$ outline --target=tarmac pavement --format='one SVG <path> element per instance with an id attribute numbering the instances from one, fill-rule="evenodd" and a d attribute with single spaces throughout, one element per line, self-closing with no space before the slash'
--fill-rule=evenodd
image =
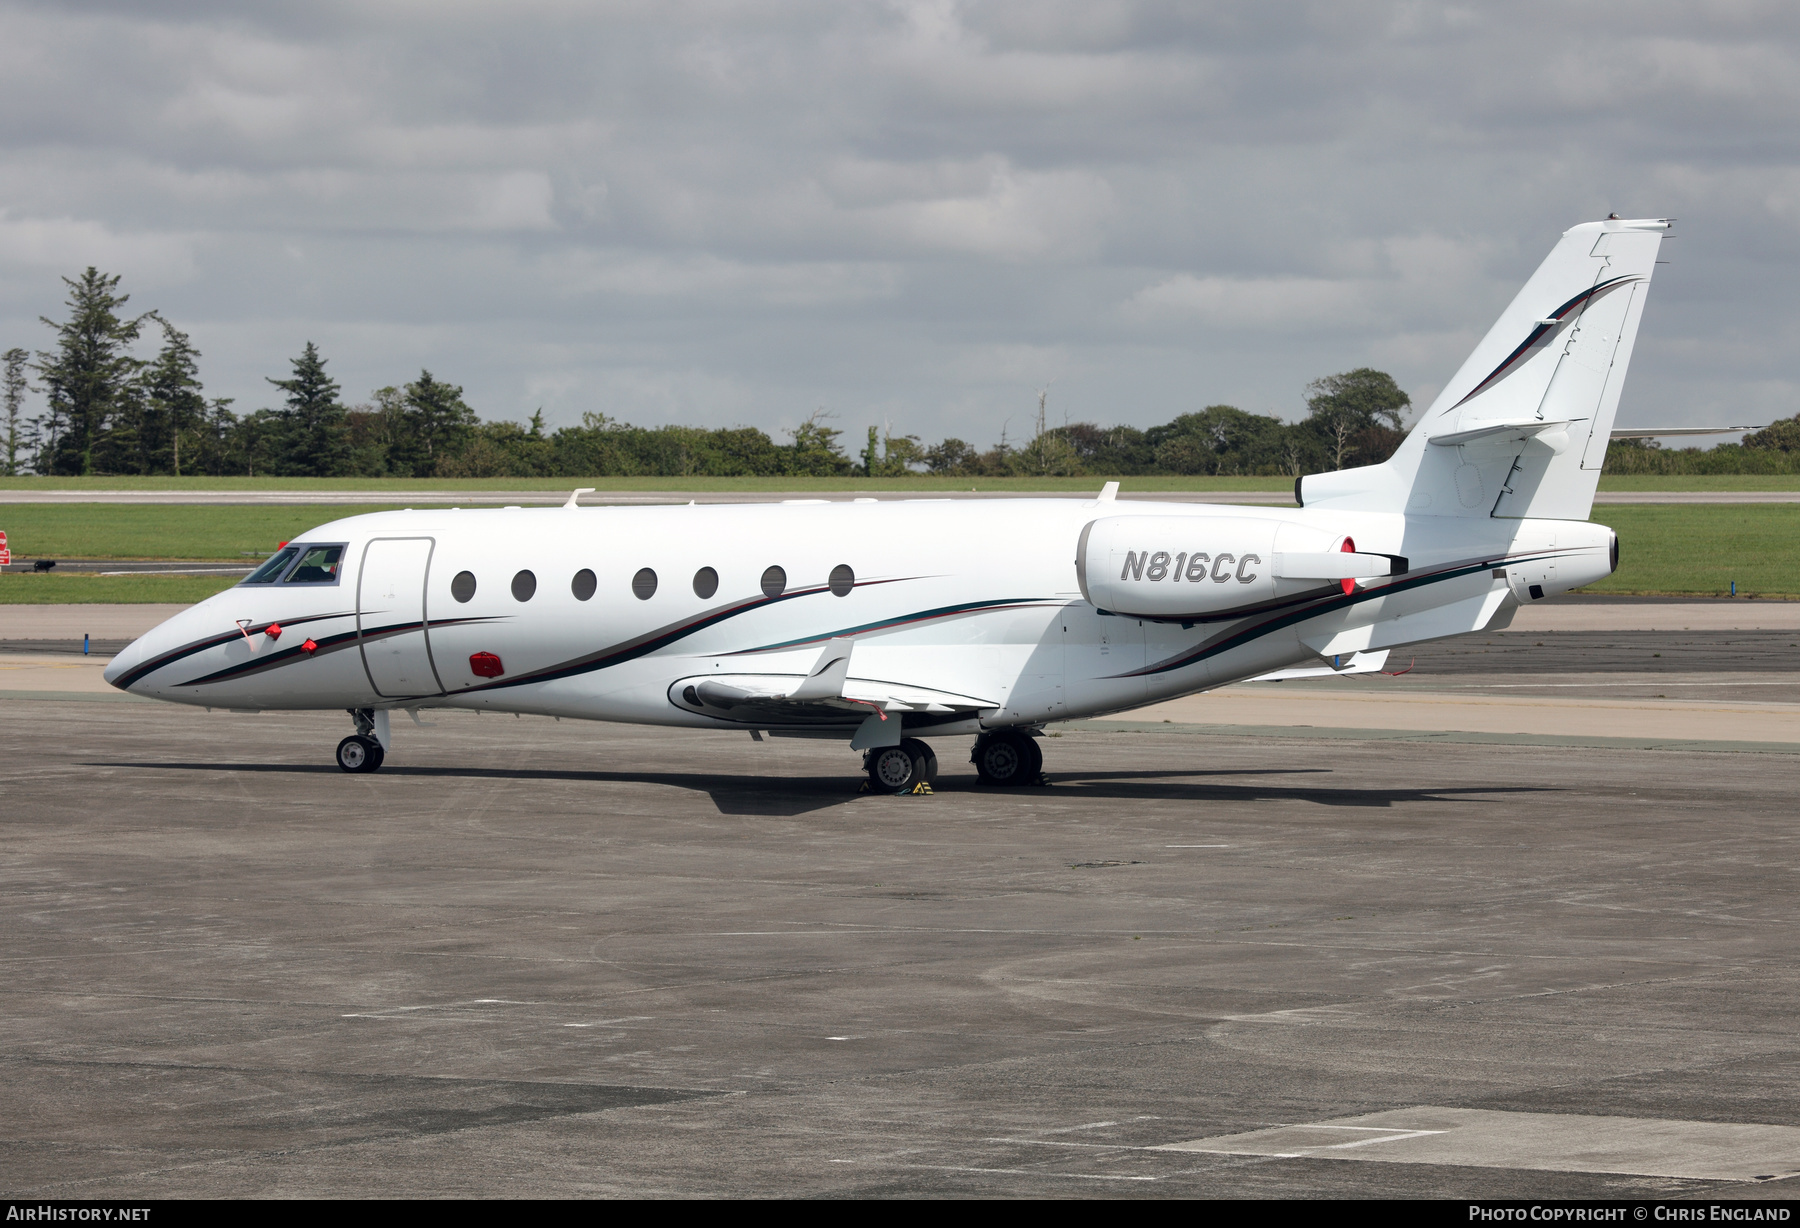
<path id="1" fill-rule="evenodd" d="M 856 757 L 834 744 L 439 712 L 426 730 L 403 722 L 381 773 L 349 777 L 328 763 L 348 720 L 337 714 L 244 716 L 70 695 L 0 701 L 0 974 L 0 1190 L 24 1198 L 443 1195 L 1791 1197 L 1800 1189 L 1794 811 L 1800 756 L 1726 744 L 1653 750 L 1294 729 L 1248 733 L 1145 724 L 1073 727 L 1044 742 L 1050 788 L 980 789 L 957 739 L 940 741 L 941 780 L 930 797 L 859 797 Z"/>

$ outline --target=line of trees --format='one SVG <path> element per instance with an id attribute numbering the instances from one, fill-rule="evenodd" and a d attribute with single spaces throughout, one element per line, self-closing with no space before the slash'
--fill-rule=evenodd
<path id="1" fill-rule="evenodd" d="M 638 427 L 592 411 L 579 424 L 547 432 L 540 412 L 527 423 L 481 420 L 457 387 L 424 370 L 412 382 L 376 389 L 366 403 L 346 404 L 317 347 L 308 340 L 284 379 L 269 378 L 282 403 L 239 415 L 228 398 L 206 397 L 191 339 L 154 310 L 131 316 L 117 277 L 89 268 L 67 285 L 66 319 L 41 319 L 55 333 L 52 347 L 34 354 L 18 347 L 2 353 L 6 475 L 258 475 L 307 477 L 768 476 L 890 477 L 921 473 L 960 477 L 1113 475 L 1291 476 L 1380 462 L 1400 444 L 1411 399 L 1386 373 L 1366 367 L 1322 378 L 1307 386 L 1306 416 L 1294 422 L 1216 404 L 1150 428 L 1047 421 L 1047 391 L 1039 394 L 1035 426 L 1024 443 L 1001 442 L 984 450 L 956 437 L 925 445 L 918 437 L 870 427 L 864 447 L 852 458 L 829 414 L 816 412 L 778 442 L 757 428 Z M 1615 444 L 1607 457 L 1610 472 L 1800 472 L 1800 418 L 1723 448 L 1664 450 L 1634 442 Z M 43 412 L 26 416 L 27 397 L 42 393 Z M 155 337 L 155 353 L 141 357 L 137 347 Z"/>

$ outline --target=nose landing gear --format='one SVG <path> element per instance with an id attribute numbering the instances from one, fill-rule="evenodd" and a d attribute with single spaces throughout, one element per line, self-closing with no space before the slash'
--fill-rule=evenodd
<path id="1" fill-rule="evenodd" d="M 353 708 L 350 712 L 357 732 L 346 737 L 338 744 L 335 757 L 338 766 L 345 772 L 365 773 L 378 771 L 385 760 L 385 750 L 378 733 L 385 736 L 387 729 L 387 712 Z"/>
<path id="2" fill-rule="evenodd" d="M 359 734 L 354 734 L 344 738 L 338 745 L 336 751 L 337 765 L 345 772 L 360 773 L 377 771 L 383 763 L 385 755 L 380 743 L 372 737 Z"/>

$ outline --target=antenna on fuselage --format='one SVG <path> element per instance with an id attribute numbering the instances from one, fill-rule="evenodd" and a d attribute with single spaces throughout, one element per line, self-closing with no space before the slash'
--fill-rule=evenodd
<path id="1" fill-rule="evenodd" d="M 579 505 L 579 497 L 583 494 L 590 493 L 594 493 L 596 488 L 577 488 L 571 495 L 563 507 L 567 509 L 577 508 Z"/>

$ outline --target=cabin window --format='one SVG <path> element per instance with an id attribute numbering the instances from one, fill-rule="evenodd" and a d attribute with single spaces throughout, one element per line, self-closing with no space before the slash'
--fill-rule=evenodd
<path id="1" fill-rule="evenodd" d="M 787 578 L 784 569 L 779 566 L 771 566 L 763 572 L 761 579 L 761 588 L 765 596 L 772 599 L 781 595 L 785 590 L 787 583 Z"/>
<path id="2" fill-rule="evenodd" d="M 458 603 L 467 603 L 474 597 L 477 587 L 477 581 L 472 572 L 465 570 L 457 574 L 453 579 L 451 585 L 451 594 Z"/>
<path id="3" fill-rule="evenodd" d="M 698 598 L 709 599 L 718 591 L 719 579 L 717 571 L 710 567 L 702 567 L 695 574 L 693 580 L 693 590 Z"/>
<path id="4" fill-rule="evenodd" d="M 300 547 L 287 547 L 279 551 L 240 583 L 247 584 L 266 584 L 275 582 L 282 573 L 300 552 Z"/>
<path id="5" fill-rule="evenodd" d="M 632 591 L 639 600 L 648 600 L 653 596 L 657 588 L 658 580 L 656 573 L 651 568 L 642 568 L 634 576 L 632 582 Z"/>
<path id="6" fill-rule="evenodd" d="M 853 569 L 845 564 L 839 564 L 833 568 L 829 576 L 828 584 L 831 592 L 835 595 L 841 597 L 848 595 L 853 589 L 855 585 L 855 577 Z"/>
<path id="7" fill-rule="evenodd" d="M 341 573 L 340 563 L 345 549 L 343 545 L 321 545 L 305 547 L 299 561 L 287 575 L 283 584 L 337 584 Z"/>
<path id="8" fill-rule="evenodd" d="M 576 573 L 572 580 L 571 589 L 573 596 L 579 601 L 586 601 L 592 598 L 597 588 L 597 579 L 595 573 L 588 569 L 582 569 Z"/>
<path id="9" fill-rule="evenodd" d="M 511 591 L 516 601 L 527 602 L 532 598 L 535 592 L 537 582 L 534 573 L 529 570 L 520 570 L 513 578 L 511 584 Z"/>

